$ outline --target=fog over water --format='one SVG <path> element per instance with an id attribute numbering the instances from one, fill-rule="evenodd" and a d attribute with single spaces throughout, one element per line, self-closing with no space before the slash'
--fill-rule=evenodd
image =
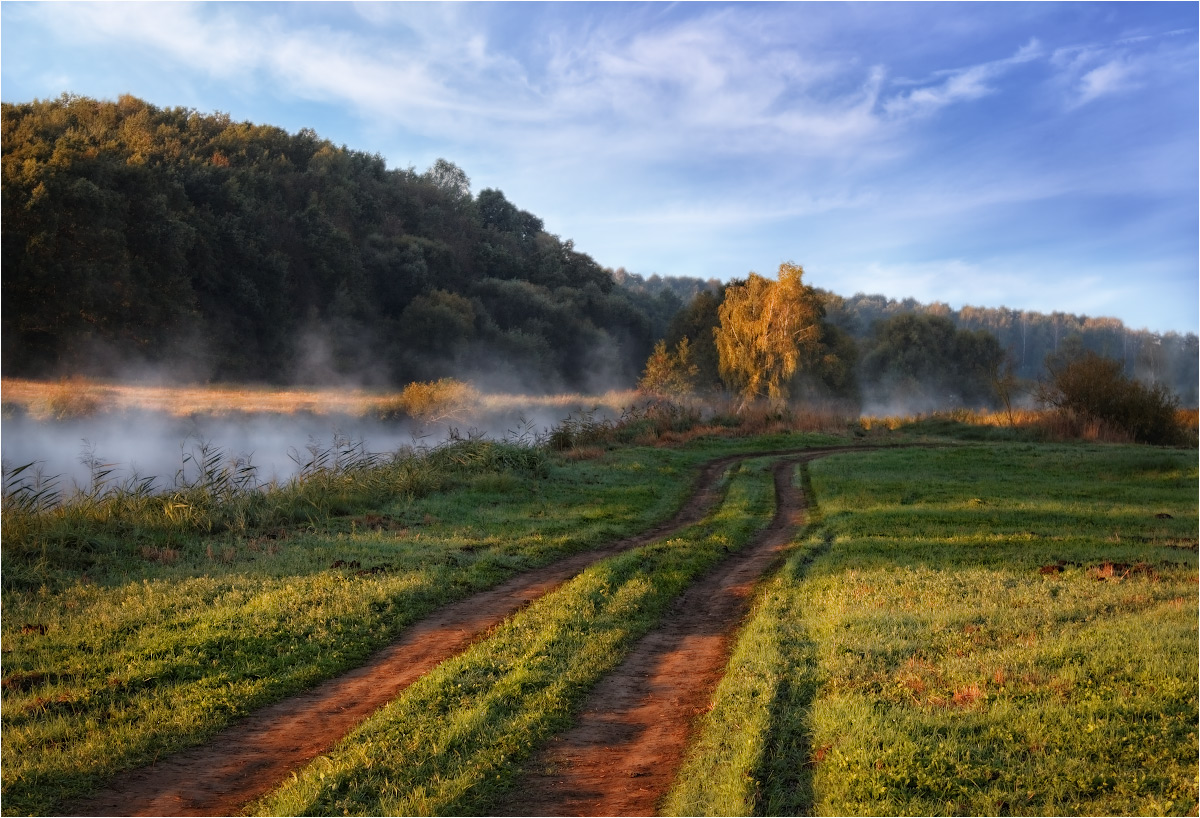
<path id="1" fill-rule="evenodd" d="M 485 435 L 494 439 L 529 442 L 560 421 L 567 412 L 545 412 L 493 416 L 478 424 L 451 421 L 427 425 L 347 415 L 305 413 L 287 414 L 249 414 L 179 417 L 165 413 L 140 410 L 97 414 L 70 420 L 41 420 L 22 413 L 7 417 L 0 424 L 0 452 L 5 471 L 34 462 L 45 477 L 57 477 L 59 488 L 69 493 L 74 486 L 89 488 L 92 480 L 88 459 L 113 470 L 106 480 L 115 484 L 131 477 L 155 477 L 155 489 L 172 488 L 188 453 L 199 459 L 202 445 L 223 453 L 222 464 L 247 456 L 257 471 L 257 482 L 287 481 L 310 459 L 309 446 L 328 451 L 339 440 L 361 445 L 363 451 L 385 455 L 399 450 L 434 446 L 453 436 Z M 198 467 L 192 462 L 186 463 L 185 478 L 196 479 Z"/>

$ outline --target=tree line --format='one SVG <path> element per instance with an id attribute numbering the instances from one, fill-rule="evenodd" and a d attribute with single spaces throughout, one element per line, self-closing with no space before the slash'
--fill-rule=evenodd
<path id="1" fill-rule="evenodd" d="M 957 311 L 942 303 L 924 304 L 913 299 L 900 300 L 860 293 L 847 298 L 813 287 L 809 297 L 819 304 L 819 353 L 793 375 L 792 389 L 810 396 L 848 399 L 875 409 L 890 403 L 916 412 L 958 406 L 997 406 L 1007 398 L 1033 397 L 1036 384 L 1051 374 L 1046 363 L 1093 355 L 1116 361 L 1124 377 L 1171 392 L 1186 406 L 1196 406 L 1200 348 L 1196 334 L 1160 333 L 1129 329 L 1118 319 L 967 306 Z M 649 293 L 696 291 L 694 296 L 672 319 L 655 360 L 650 383 L 672 362 L 678 362 L 677 345 L 686 338 L 687 366 L 696 369 L 687 382 L 698 392 L 720 391 L 732 385 L 722 374 L 715 335 L 721 326 L 720 310 L 730 286 L 741 290 L 748 280 L 734 280 L 727 285 L 693 278 L 669 284 L 638 279 L 636 286 Z M 675 388 L 682 368 L 672 363 Z"/>
<path id="2" fill-rule="evenodd" d="M 986 406 L 1004 399 L 1006 355 L 998 340 L 986 331 L 961 329 L 946 317 L 906 312 L 873 322 L 869 334 L 856 336 L 830 317 L 830 295 L 803 283 L 803 268 L 786 261 L 772 280 L 754 273 L 716 289 L 699 292 L 675 317 L 647 363 L 640 386 L 648 391 L 679 394 L 733 392 L 745 402 L 762 399 L 778 404 L 793 398 L 830 399 L 859 405 L 890 401 L 912 411 L 964 405 Z"/>
<path id="3" fill-rule="evenodd" d="M 775 281 L 755 274 L 731 282 L 637 274 L 603 267 L 492 188 L 473 194 L 467 173 L 444 159 L 426 170 L 388 169 L 382 157 L 334 145 L 306 129 L 295 133 L 184 108 L 159 108 L 127 95 L 113 102 L 66 95 L 54 100 L 3 106 L 2 368 L 7 375 L 126 374 L 130 362 L 164 368 L 182 378 L 275 383 L 326 382 L 333 378 L 383 386 L 454 376 L 474 380 L 483 388 L 592 389 L 635 383 L 676 392 L 731 391 L 768 399 L 819 397 L 870 405 L 898 402 L 915 411 L 955 405 L 996 405 L 1009 385 L 1039 378 L 1047 356 L 1088 352 L 1119 361 L 1125 375 L 1170 389 L 1187 405 L 1197 404 L 1197 336 L 1131 331 L 1114 319 L 898 301 L 875 295 L 844 297 L 804 285 L 800 266 L 783 264 Z M 766 315 L 766 304 L 792 305 Z"/>
<path id="4" fill-rule="evenodd" d="M 1016 377 L 1029 381 L 1037 380 L 1045 374 L 1045 362 L 1052 356 L 1077 356 L 1087 352 L 1121 362 L 1124 375 L 1152 385 L 1162 384 L 1178 395 L 1185 405 L 1197 405 L 1197 382 L 1200 369 L 1200 340 L 1195 333 L 1157 333 L 1129 328 L 1117 318 L 1083 316 L 1055 311 L 1049 314 L 1011 309 L 968 306 L 955 310 L 943 303 L 924 304 L 911 299 L 898 300 L 879 295 L 860 294 L 848 298 L 826 293 L 828 319 L 858 338 L 869 337 L 872 328 L 877 322 L 907 314 L 945 317 L 960 329 L 984 331 L 996 337 L 1005 351 Z"/>

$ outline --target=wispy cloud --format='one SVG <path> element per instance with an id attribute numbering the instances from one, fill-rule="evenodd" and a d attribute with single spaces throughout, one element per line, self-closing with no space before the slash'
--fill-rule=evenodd
<path id="1" fill-rule="evenodd" d="M 1039 58 L 1044 55 L 1038 40 L 1033 39 L 1008 58 L 986 62 L 961 68 L 936 72 L 935 79 L 913 90 L 895 95 L 886 101 L 883 106 L 888 115 L 894 118 L 928 115 L 953 104 L 978 100 L 997 91 L 994 82 L 1015 67 Z"/>
<path id="2" fill-rule="evenodd" d="M 537 141 L 551 129 L 599 145 L 618 136 L 655 155 L 669 155 L 683 145 L 697 151 L 752 153 L 784 149 L 810 153 L 839 152 L 876 137 L 880 124 L 877 107 L 885 76 L 881 67 L 862 68 L 850 62 L 804 57 L 786 43 L 764 42 L 754 25 L 725 10 L 639 32 L 615 26 L 597 27 L 572 40 L 552 53 L 544 66 L 528 64 L 529 55 L 510 54 L 473 26 L 467 13 L 419 16 L 400 46 L 381 38 L 309 24 L 292 25 L 265 6 L 249 17 L 241 6 L 119 3 L 74 5 L 72 15 L 49 12 L 54 26 L 72 39 L 123 43 L 222 80 L 268 85 L 302 99 L 351 105 L 365 118 L 389 120 L 426 135 L 462 139 L 464 134 L 508 135 L 512 142 Z M 847 90 L 830 95 L 820 83 L 836 78 Z M 948 81 L 959 94 L 970 77 Z"/>
<path id="3" fill-rule="evenodd" d="M 1134 89 L 1138 86 L 1136 79 L 1137 68 L 1127 59 L 1120 58 L 1103 64 L 1086 72 L 1079 81 L 1079 96 L 1076 104 L 1082 105 L 1102 96 Z"/>
<path id="4" fill-rule="evenodd" d="M 1070 45 L 1056 49 L 1051 56 L 1051 63 L 1058 72 L 1055 79 L 1068 110 L 1077 109 L 1102 98 L 1131 93 L 1156 82 L 1168 81 L 1194 63 L 1196 49 L 1195 30 L 1187 31 L 1173 30 L 1162 34 L 1124 37 L 1112 41 Z M 1190 34 L 1194 36 L 1184 39 L 1179 35 Z"/>

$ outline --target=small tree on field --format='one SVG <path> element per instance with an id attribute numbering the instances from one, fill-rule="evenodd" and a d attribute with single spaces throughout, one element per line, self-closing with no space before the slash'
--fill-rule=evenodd
<path id="1" fill-rule="evenodd" d="M 777 405 L 788 399 L 788 383 L 802 365 L 810 365 L 818 358 L 821 342 L 820 322 L 823 312 L 819 293 L 802 283 L 803 267 L 789 262 L 780 265 L 777 282 L 751 273 L 747 282 L 729 285 L 719 310 L 720 324 L 714 331 L 721 375 L 728 386 L 742 397 L 742 407 L 763 395 Z"/>
<path id="2" fill-rule="evenodd" d="M 658 341 L 651 356 L 647 361 L 643 375 L 638 384 L 638 389 L 643 392 L 680 398 L 691 396 L 695 390 L 694 386 L 698 368 L 692 361 L 688 338 L 684 337 L 677 344 L 674 352 L 668 352 L 665 340 Z"/>
<path id="3" fill-rule="evenodd" d="M 1177 418 L 1178 400 L 1165 385 L 1157 384 L 1149 387 L 1124 375 L 1121 362 L 1100 356 L 1090 351 L 1067 358 L 1051 356 L 1046 364 L 1050 379 L 1039 384 L 1036 396 L 1043 405 L 1054 407 L 1068 419 L 1099 422 L 1124 432 L 1137 441 L 1154 444 L 1170 444 L 1179 441 L 1184 433 Z"/>

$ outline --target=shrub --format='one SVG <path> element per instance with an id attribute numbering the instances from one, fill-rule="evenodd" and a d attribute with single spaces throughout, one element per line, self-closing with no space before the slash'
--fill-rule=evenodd
<path id="1" fill-rule="evenodd" d="M 1124 375 L 1122 363 L 1089 352 L 1064 361 L 1048 361 L 1049 380 L 1040 383 L 1036 394 L 1040 402 L 1057 410 L 1061 421 L 1078 435 L 1090 430 L 1093 435 L 1098 428 L 1109 427 L 1111 431 L 1125 434 L 1137 442 L 1164 445 L 1180 443 L 1185 439 L 1185 431 L 1178 421 L 1178 399 L 1162 384 L 1147 386 Z"/>
<path id="2" fill-rule="evenodd" d="M 451 378 L 444 378 L 436 381 L 409 383 L 398 397 L 387 402 L 379 408 L 383 419 L 390 419 L 402 414 L 426 423 L 434 423 L 445 420 L 464 420 L 469 412 L 479 404 L 480 394 L 471 384 Z"/>

